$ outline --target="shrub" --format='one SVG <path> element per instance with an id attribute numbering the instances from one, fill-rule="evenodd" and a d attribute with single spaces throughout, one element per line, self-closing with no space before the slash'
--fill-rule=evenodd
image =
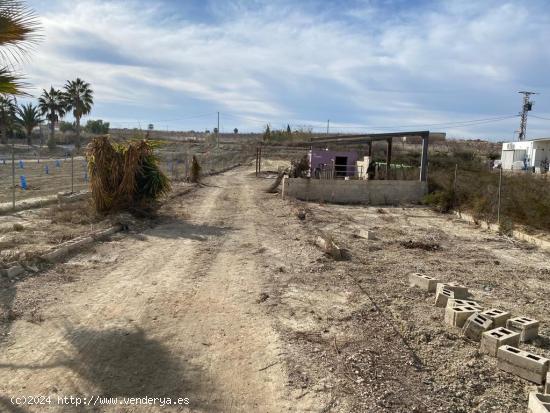
<path id="1" fill-rule="evenodd" d="M 200 175 L 201 167 L 195 155 L 193 155 L 192 160 L 190 174 L 190 182 L 197 183 L 200 179 Z"/>
<path id="2" fill-rule="evenodd" d="M 148 208 L 160 197 L 170 191 L 170 182 L 164 173 L 160 170 L 157 159 L 153 153 L 153 143 L 143 140 L 137 140 L 126 143 L 113 143 L 106 135 L 92 140 L 87 149 L 87 154 L 93 203 L 97 212 L 110 212 L 115 210 Z"/>

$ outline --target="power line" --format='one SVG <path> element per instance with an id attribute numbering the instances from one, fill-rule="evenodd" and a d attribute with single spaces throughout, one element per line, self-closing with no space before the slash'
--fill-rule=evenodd
<path id="1" fill-rule="evenodd" d="M 547 120 L 550 121 L 550 118 L 543 117 L 535 115 L 531 115 L 531 117 L 543 120 Z"/>

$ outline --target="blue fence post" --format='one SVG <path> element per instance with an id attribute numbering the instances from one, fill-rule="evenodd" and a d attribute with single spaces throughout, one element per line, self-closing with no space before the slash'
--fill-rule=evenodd
<path id="1" fill-rule="evenodd" d="M 44 171 L 45 169 L 45 174 L 48 175 L 49 173 L 49 169 L 48 165 L 45 165 Z"/>
<path id="2" fill-rule="evenodd" d="M 19 164 L 20 169 L 24 169 L 24 163 L 22 159 L 21 161 L 20 159 Z"/>
<path id="3" fill-rule="evenodd" d="M 20 175 L 20 179 L 21 187 L 24 191 L 25 190 L 27 189 L 27 184 L 26 177 L 22 175 L 21 177 Z"/>

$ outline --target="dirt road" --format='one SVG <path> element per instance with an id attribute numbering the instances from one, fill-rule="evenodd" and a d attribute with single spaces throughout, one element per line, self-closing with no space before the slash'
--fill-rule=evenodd
<path id="1" fill-rule="evenodd" d="M 262 278 L 258 275 L 261 259 L 258 220 L 261 215 L 255 202 L 253 180 L 241 171 L 225 173 L 193 194 L 171 204 L 169 217 L 154 228 L 134 237 L 130 236 L 98 246 L 96 251 L 81 254 L 40 277 L 21 282 L 2 298 L 4 306 L 12 305 L 11 314 L 13 321 L 6 329 L 0 356 L 0 410 L 17 412 L 38 411 L 137 411 L 257 412 L 310 411 L 310 406 L 323 406 L 309 395 L 297 399 L 286 385 L 287 377 L 282 358 L 285 348 L 274 329 L 272 319 L 261 308 Z M 154 397 L 188 398 L 189 403 L 181 406 L 99 406 L 103 400 L 89 399 L 93 397 Z M 51 406 L 13 406 L 9 399 L 14 396 L 39 396 L 52 395 Z M 85 396 L 93 406 L 58 405 L 58 396 Z"/>
<path id="2" fill-rule="evenodd" d="M 479 344 L 468 340 L 443 322 L 443 309 L 433 306 L 434 296 L 409 286 L 408 273 L 419 271 L 446 281 L 455 281 L 468 286 L 472 298 L 486 308 L 495 307 L 541 320 L 540 338 L 520 347 L 550 358 L 550 330 L 547 309 L 550 305 L 548 253 L 423 208 L 409 208 L 324 205 L 287 200 L 261 191 L 272 182 L 254 178 L 245 167 L 205 180 L 206 186 L 167 202 L 150 229 L 127 233 L 33 277 L 23 279 L 0 291 L 0 309 L 5 316 L 0 331 L 0 412 L 78 411 L 117 412 L 377 412 L 406 412 L 477 413 L 526 411 L 528 393 L 537 387 L 497 368 L 495 359 L 479 352 Z M 89 398 L 158 397 L 189 398 L 188 406 L 133 405 L 87 406 L 57 405 L 57 395 Z M 347 249 L 350 260 L 332 261 L 312 243 L 318 230 L 329 231 L 337 243 Z M 10 396 L 52 395 L 53 406 L 13 406 Z M 367 240 L 356 235 L 358 229 L 373 231 L 375 238 Z"/>

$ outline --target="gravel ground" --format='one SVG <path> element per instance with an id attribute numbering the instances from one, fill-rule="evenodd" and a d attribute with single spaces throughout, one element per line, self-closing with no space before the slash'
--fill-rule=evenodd
<path id="1" fill-rule="evenodd" d="M 11 363 L 32 363 L 53 358 L 59 346 L 73 356 L 76 333 L 64 331 L 65 320 L 95 332 L 91 344 L 105 336 L 107 326 L 116 325 L 140 342 L 133 329 L 137 326 L 146 333 L 145 350 L 151 339 L 166 353 L 194 367 L 182 373 L 194 387 L 183 389 L 200 402 L 192 411 L 226 411 L 207 408 L 216 402 L 235 411 L 367 412 L 526 412 L 528 392 L 537 386 L 497 369 L 495 359 L 479 353 L 479 343 L 470 341 L 443 323 L 443 309 L 434 307 L 434 296 L 408 285 L 408 274 L 418 272 L 467 285 L 473 298 L 486 307 L 496 307 L 541 320 L 540 338 L 520 347 L 550 357 L 548 255 L 526 244 L 479 229 L 451 217 L 417 207 L 402 208 L 325 205 L 288 200 L 262 191 L 271 183 L 267 173 L 256 179 L 249 166 L 206 180 L 205 185 L 190 195 L 171 198 L 160 213 L 168 216 L 148 230 L 139 230 L 90 251 L 3 290 L 5 360 Z M 110 369 L 95 367 L 93 378 L 70 363 L 51 370 L 1 370 L 7 380 L 3 394 L 12 394 L 23 385 L 36 392 L 46 391 L 54 383 L 62 383 L 64 391 L 88 392 L 107 389 L 107 382 L 125 394 L 131 391 L 107 374 Z M 331 234 L 337 244 L 346 249 L 348 260 L 334 261 L 313 244 L 320 230 Z M 123 356 L 140 362 L 127 371 L 130 384 L 143 359 L 141 351 L 133 342 L 120 350 Z M 154 391 L 167 391 L 179 384 L 170 380 L 166 388 L 144 379 Z M 121 360 L 104 360 L 110 355 L 91 353 L 102 367 Z M 359 229 L 371 230 L 377 239 L 368 240 L 355 236 Z M 153 363 L 144 372 L 159 373 Z M 83 353 L 82 363 L 88 363 L 91 356 Z"/>
<path id="2" fill-rule="evenodd" d="M 329 392 L 332 401 L 325 411 L 390 412 L 522 412 L 526 410 L 528 394 L 536 386 L 497 369 L 495 359 L 479 352 L 479 343 L 470 341 L 443 323 L 444 309 L 433 306 L 434 296 L 408 285 L 408 274 L 418 271 L 445 281 L 453 281 L 467 285 L 473 298 L 487 308 L 495 307 L 511 311 L 514 316 L 524 315 L 541 320 L 540 338 L 531 344 L 521 344 L 522 348 L 546 357 L 550 356 L 550 329 L 548 324 L 549 288 L 548 255 L 526 244 L 484 231 L 447 215 L 442 215 L 423 208 L 386 208 L 309 204 L 296 201 L 281 201 L 278 196 L 266 199 L 264 209 L 280 240 L 279 248 L 271 253 L 270 260 L 280 266 L 270 276 L 268 300 L 281 332 L 289 342 L 288 364 L 293 367 L 290 384 L 303 388 L 305 392 Z M 311 242 L 319 230 L 330 233 L 339 246 L 347 249 L 350 260 L 337 262 L 323 255 Z M 365 240 L 354 235 L 360 228 L 374 231 L 377 240 Z M 306 211 L 306 219 L 302 221 L 295 216 L 297 211 Z"/>

